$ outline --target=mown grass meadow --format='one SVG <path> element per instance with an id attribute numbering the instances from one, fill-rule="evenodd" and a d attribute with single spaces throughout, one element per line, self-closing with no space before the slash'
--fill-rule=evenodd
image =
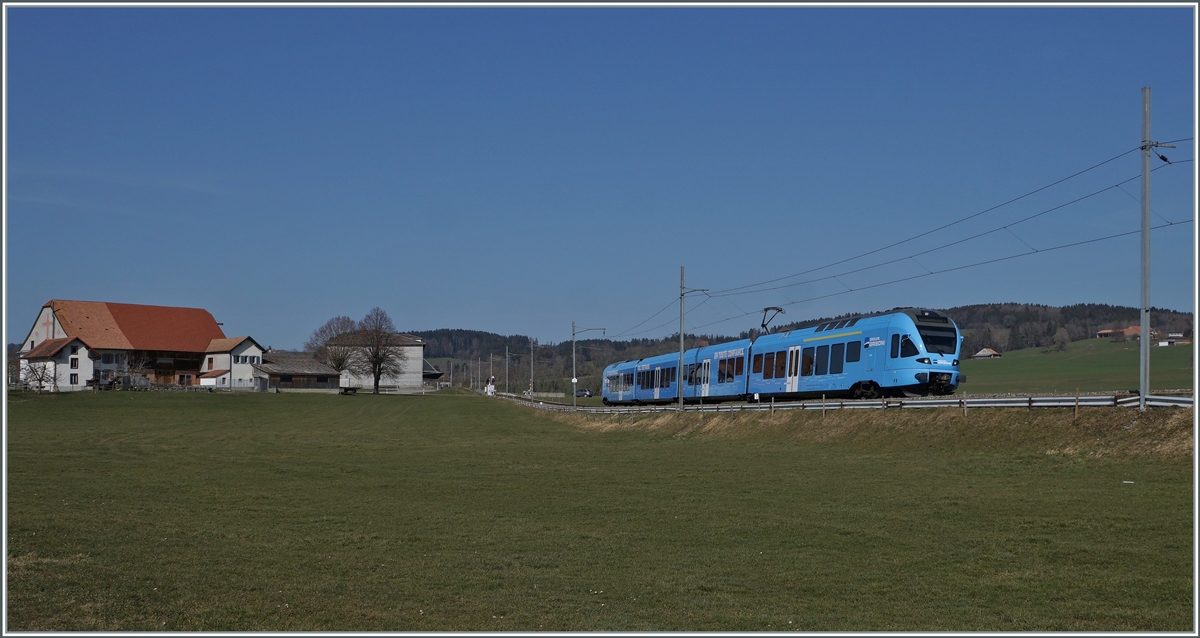
<path id="1" fill-rule="evenodd" d="M 1190 410 L 1084 410 L 1076 422 L 1070 410 L 868 411 L 821 414 L 663 417 L 649 420 L 545 415 L 495 399 L 447 394 L 422 396 L 111 393 L 69 395 L 8 394 L 8 630 L 408 630 L 1021 631 L 1192 631 L 1192 439 Z"/>

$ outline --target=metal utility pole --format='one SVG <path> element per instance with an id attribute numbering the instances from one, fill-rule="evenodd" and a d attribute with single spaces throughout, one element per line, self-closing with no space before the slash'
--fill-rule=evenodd
<path id="1" fill-rule="evenodd" d="M 684 409 L 684 387 L 685 369 L 684 354 L 685 350 L 684 345 L 684 309 L 685 287 L 685 267 L 681 265 L 680 302 L 679 351 L 679 371 L 677 377 L 677 387 L 678 409 L 681 414 Z"/>
<path id="2" fill-rule="evenodd" d="M 707 289 L 687 289 L 685 286 L 685 268 L 681 265 L 680 304 L 679 349 L 680 354 L 679 361 L 679 368 L 677 376 L 677 384 L 678 410 L 682 413 L 684 409 L 684 380 L 685 376 L 684 351 L 684 316 L 685 312 L 684 307 L 686 294 L 690 292 L 707 292 Z"/>
<path id="3" fill-rule="evenodd" d="M 509 393 L 509 376 L 508 372 L 509 356 L 509 348 L 506 344 L 505 361 L 505 390 L 506 394 Z"/>
<path id="4" fill-rule="evenodd" d="M 1139 408 L 1143 412 L 1146 408 L 1146 398 L 1149 393 L 1149 359 L 1150 337 L 1150 217 L 1151 211 L 1150 158 L 1153 148 L 1159 147 L 1174 148 L 1174 145 L 1156 143 L 1151 140 L 1151 87 L 1142 87 L 1142 186 L 1141 209 L 1141 302 L 1139 347 L 1140 353 Z"/>
<path id="5" fill-rule="evenodd" d="M 534 353 L 535 341 L 531 336 L 530 341 L 530 366 L 531 372 L 529 388 L 529 394 L 531 401 L 533 397 L 534 385 Z"/>
<path id="6" fill-rule="evenodd" d="M 591 328 L 577 329 L 574 320 L 572 323 L 572 382 L 573 408 L 577 410 L 577 398 L 575 394 L 577 389 L 576 357 L 575 353 L 576 335 L 588 331 L 601 330 L 603 335 L 606 328 Z"/>

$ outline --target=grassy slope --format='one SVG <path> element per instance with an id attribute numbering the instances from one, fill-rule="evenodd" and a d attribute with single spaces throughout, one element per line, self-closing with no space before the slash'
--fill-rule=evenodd
<path id="1" fill-rule="evenodd" d="M 50 396 L 8 395 L 8 629 L 235 630 L 357 629 L 362 630 L 1189 630 L 1192 618 L 1191 411 L 1164 408 L 1142 416 L 1127 410 L 1088 410 L 1073 424 L 1067 411 L 955 411 L 776 415 L 774 419 L 692 417 L 631 423 L 626 419 L 551 419 L 502 402 L 470 396 L 391 397 L 310 395 L 108 393 Z"/>
<path id="2" fill-rule="evenodd" d="M 1072 393 L 1078 390 L 1084 392 L 1124 392 L 1137 389 L 1139 384 L 1139 346 L 1136 342 L 1118 343 L 1099 338 L 1070 343 L 1066 351 L 1045 353 L 1036 348 L 1027 349 L 1006 353 L 1000 359 L 964 360 L 959 368 L 969 379 L 961 390 L 971 394 L 1008 393 Z M 1151 347 L 1150 376 L 1151 389 L 1192 389 L 1192 348 L 1188 346 Z"/>

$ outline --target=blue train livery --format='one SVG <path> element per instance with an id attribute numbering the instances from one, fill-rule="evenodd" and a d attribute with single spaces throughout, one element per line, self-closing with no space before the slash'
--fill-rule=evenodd
<path id="1" fill-rule="evenodd" d="M 795 330 L 688 350 L 684 352 L 683 389 L 685 402 L 698 403 L 731 400 L 797 399 L 820 396 L 867 399 L 888 396 L 950 395 L 965 380 L 958 370 L 961 340 L 956 324 L 946 315 L 927 309 L 898 309 L 890 312 L 842 319 Z M 672 353 L 635 361 L 618 362 L 605 368 L 601 395 L 605 404 L 640 404 L 669 403 L 678 401 L 679 353 Z"/>

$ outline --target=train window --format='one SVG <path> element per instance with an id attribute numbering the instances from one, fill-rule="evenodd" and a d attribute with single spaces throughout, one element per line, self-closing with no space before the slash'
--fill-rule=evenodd
<path id="1" fill-rule="evenodd" d="M 686 381 L 688 385 L 696 385 L 696 378 L 695 380 L 697 364 L 688 364 L 687 371 L 687 381 Z"/>
<path id="2" fill-rule="evenodd" d="M 745 357 L 739 357 L 736 359 L 735 374 L 738 376 L 742 376 L 744 373 L 744 365 Z"/>
<path id="3" fill-rule="evenodd" d="M 862 343 L 859 341 L 853 341 L 846 344 L 845 362 L 857 362 L 860 360 L 861 348 Z"/>
<path id="4" fill-rule="evenodd" d="M 760 354 L 755 354 L 753 358 L 752 373 L 757 374 L 761 373 L 763 370 L 763 356 L 760 352 Z"/>
<path id="5" fill-rule="evenodd" d="M 815 350 L 813 347 L 803 348 L 803 355 L 801 373 L 802 376 L 811 376 L 813 373 L 813 363 Z"/>
<path id="6" fill-rule="evenodd" d="M 897 358 L 899 355 L 899 349 L 900 335 L 896 334 L 891 335 L 890 348 L 890 358 Z"/>
<path id="7" fill-rule="evenodd" d="M 823 375 L 828 373 L 829 363 L 829 345 L 821 345 L 816 348 L 815 373 L 818 375 Z"/>
<path id="8" fill-rule="evenodd" d="M 786 373 L 787 357 L 787 350 L 783 351 L 776 352 L 775 367 L 775 378 L 784 378 Z"/>
<path id="9" fill-rule="evenodd" d="M 764 358 L 763 379 L 769 379 L 773 378 L 774 364 L 775 353 L 766 353 Z"/>
<path id="10" fill-rule="evenodd" d="M 908 335 L 901 336 L 900 355 L 902 357 L 911 357 L 919 355 L 919 351 Z"/>
<path id="11" fill-rule="evenodd" d="M 718 363 L 718 383 L 726 383 L 726 374 L 727 360 L 721 359 Z"/>
<path id="12" fill-rule="evenodd" d="M 839 374 L 843 372 L 844 352 L 846 344 L 842 343 L 835 343 L 837 344 L 832 344 L 830 354 L 830 374 Z"/>

